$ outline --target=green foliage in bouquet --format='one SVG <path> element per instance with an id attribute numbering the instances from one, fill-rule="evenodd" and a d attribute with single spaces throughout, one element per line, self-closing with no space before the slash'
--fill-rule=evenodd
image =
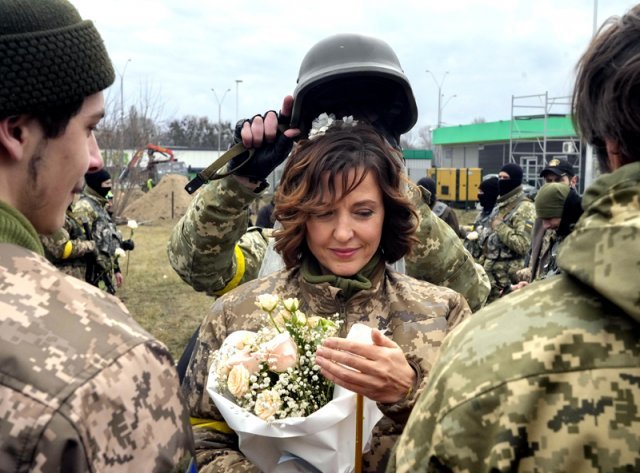
<path id="1" fill-rule="evenodd" d="M 315 362 L 315 350 L 326 338 L 337 334 L 339 326 L 336 313 L 335 320 L 314 316 L 308 316 L 299 310 L 299 301 L 294 298 L 282 300 L 276 296 L 265 294 L 257 298 L 256 305 L 265 312 L 265 326 L 257 332 L 239 331 L 229 335 L 214 356 L 211 373 L 214 377 L 217 391 L 227 396 L 239 406 L 267 421 L 295 417 L 306 417 L 332 400 L 333 384 L 321 375 L 319 366 Z"/>

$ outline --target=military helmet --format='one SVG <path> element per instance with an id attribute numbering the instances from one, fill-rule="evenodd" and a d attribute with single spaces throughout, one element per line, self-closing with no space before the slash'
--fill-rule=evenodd
<path id="1" fill-rule="evenodd" d="M 417 105 L 409 82 L 400 65 L 398 58 L 390 46 L 380 39 L 356 34 L 338 34 L 321 40 L 310 49 L 302 61 L 294 94 L 294 102 L 290 126 L 301 128 L 304 135 L 309 131 L 312 120 L 322 113 L 335 113 L 338 119 L 343 115 L 374 115 L 376 121 L 398 140 L 400 135 L 410 130 L 417 121 Z"/>

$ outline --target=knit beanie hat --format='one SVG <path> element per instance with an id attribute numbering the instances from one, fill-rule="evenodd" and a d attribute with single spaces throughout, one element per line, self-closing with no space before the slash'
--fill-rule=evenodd
<path id="1" fill-rule="evenodd" d="M 15 114 L 44 112 L 59 106 L 82 101 L 85 97 L 106 89 L 115 79 L 114 71 L 101 37 L 91 21 L 83 20 L 74 6 L 65 0 L 1 0 L 0 5 L 0 118 Z"/>
<path id="2" fill-rule="evenodd" d="M 563 213 L 564 204 L 567 197 L 569 195 L 570 187 L 563 183 L 547 183 L 538 192 L 535 199 L 535 206 L 537 217 L 542 219 L 561 218 Z"/>
<path id="3" fill-rule="evenodd" d="M 522 168 L 518 165 L 514 163 L 507 163 L 501 168 L 500 172 L 504 172 L 509 175 L 510 179 L 499 180 L 499 194 L 502 196 L 507 194 L 522 184 L 522 180 L 523 174 Z"/>
<path id="4" fill-rule="evenodd" d="M 497 200 L 499 191 L 499 183 L 497 177 L 491 177 L 482 181 L 479 186 L 479 190 L 483 192 L 478 193 L 478 199 L 483 209 L 487 212 L 492 210 Z"/>
<path id="5" fill-rule="evenodd" d="M 436 199 L 436 182 L 432 179 L 428 177 L 424 177 L 417 181 L 418 185 L 423 187 L 429 191 L 431 195 L 430 200 L 428 204 L 431 206 L 435 203 Z"/>
<path id="6" fill-rule="evenodd" d="M 102 187 L 102 183 L 106 181 L 111 179 L 111 175 L 104 168 L 96 172 L 90 173 L 85 174 L 85 180 L 88 186 L 100 195 L 105 198 L 112 187 Z"/>

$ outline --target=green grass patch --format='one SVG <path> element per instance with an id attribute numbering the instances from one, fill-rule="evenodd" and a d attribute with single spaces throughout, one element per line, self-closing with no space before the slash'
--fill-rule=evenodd
<path id="1" fill-rule="evenodd" d="M 134 318 L 154 336 L 167 345 L 177 361 L 189 338 L 205 316 L 213 302 L 213 298 L 197 292 L 181 280 L 171 267 L 167 258 L 166 247 L 172 229 L 176 222 L 163 222 L 158 224 L 138 226 L 133 237 L 135 244 L 135 250 L 129 253 L 128 274 L 127 273 L 127 258 L 122 258 L 120 262 L 124 283 L 118 291 L 117 295 L 125 304 Z M 131 230 L 125 226 L 119 227 L 125 239 L 129 237 Z"/>

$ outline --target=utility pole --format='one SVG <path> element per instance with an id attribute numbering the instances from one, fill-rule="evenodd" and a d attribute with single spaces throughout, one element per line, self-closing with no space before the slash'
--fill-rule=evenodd
<path id="1" fill-rule="evenodd" d="M 235 118 L 236 124 L 239 119 L 239 84 L 243 82 L 242 80 L 238 79 L 235 80 L 236 86 L 236 112 Z"/>
<path id="2" fill-rule="evenodd" d="M 442 87 L 447 75 L 450 73 L 447 70 L 443 75 L 440 81 L 438 81 L 432 71 L 426 69 L 426 72 L 430 74 L 433 80 L 436 85 L 438 90 L 437 121 L 437 128 L 440 128 L 442 123 L 442 108 L 443 110 L 442 101 L 443 94 L 442 91 Z"/>
<path id="3" fill-rule="evenodd" d="M 220 100 L 214 88 L 210 88 L 214 95 L 218 104 L 218 122 L 219 126 L 218 135 L 218 157 L 221 153 L 221 139 L 222 131 L 221 110 L 222 104 L 226 96 L 230 89 L 226 89 Z"/>
<path id="4" fill-rule="evenodd" d="M 119 138 L 120 146 L 120 153 L 118 167 L 123 166 L 127 163 L 124 162 L 124 115 L 124 79 L 126 71 L 128 65 L 131 61 L 130 57 L 125 63 L 121 73 L 119 73 L 120 83 L 120 134 Z"/>

